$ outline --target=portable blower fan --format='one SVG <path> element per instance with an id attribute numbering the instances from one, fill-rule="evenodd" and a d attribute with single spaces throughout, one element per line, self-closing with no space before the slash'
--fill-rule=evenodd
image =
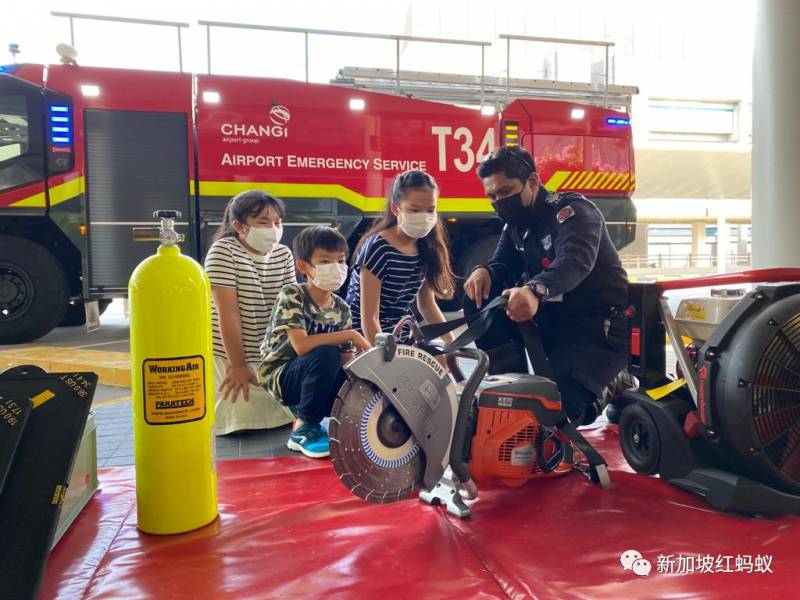
<path id="1" fill-rule="evenodd" d="M 619 417 L 621 447 L 629 464 L 639 473 L 657 474 L 674 484 L 702 496 L 720 509 L 749 514 L 771 514 L 800 513 L 800 284 L 762 285 L 728 307 L 718 322 L 712 322 L 706 339 L 697 339 L 698 333 L 690 325 L 709 317 L 713 303 L 704 305 L 701 301 L 693 319 L 682 314 L 683 302 L 675 320 L 662 294 L 667 290 L 731 283 L 748 283 L 760 281 L 797 281 L 800 277 L 799 269 L 774 269 L 655 284 L 631 285 L 634 312 L 634 349 L 631 370 L 642 379 L 641 389 L 623 392 L 624 407 Z M 664 385 L 663 339 L 665 331 L 672 341 L 686 386 L 674 390 L 676 381 Z M 697 352 L 687 353 L 682 337 L 689 333 Z M 657 392 L 666 386 L 671 390 L 664 398 Z"/>
<path id="2" fill-rule="evenodd" d="M 758 289 L 746 299 L 701 350 L 702 361 L 698 373 L 705 392 L 705 430 L 719 423 L 719 435 L 734 452 L 748 472 L 785 491 L 800 494 L 800 285 Z"/>

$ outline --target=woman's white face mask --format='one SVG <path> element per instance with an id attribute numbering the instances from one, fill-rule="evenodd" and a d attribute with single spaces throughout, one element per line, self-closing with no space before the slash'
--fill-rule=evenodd
<path id="1" fill-rule="evenodd" d="M 428 212 L 408 213 L 403 211 L 399 211 L 402 216 L 399 220 L 400 229 L 407 235 L 412 238 L 418 239 L 426 237 L 432 231 L 436 224 L 438 219 L 438 214 L 435 212 Z"/>
<path id="2" fill-rule="evenodd" d="M 347 277 L 348 269 L 346 263 L 327 263 L 314 266 L 314 275 L 312 278 L 313 283 L 319 288 L 330 292 L 334 292 L 341 288 Z"/>
<path id="3" fill-rule="evenodd" d="M 274 247 L 281 239 L 283 231 L 283 227 L 274 227 L 250 226 L 244 238 L 245 242 L 256 251 L 268 254 L 272 251 Z"/>

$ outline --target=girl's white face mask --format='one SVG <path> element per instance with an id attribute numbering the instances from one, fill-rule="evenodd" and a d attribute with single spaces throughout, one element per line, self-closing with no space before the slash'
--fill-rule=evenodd
<path id="1" fill-rule="evenodd" d="M 328 263 L 318 265 L 314 267 L 315 271 L 312 281 L 319 288 L 330 292 L 334 292 L 341 288 L 347 277 L 348 269 L 346 263 Z"/>
<path id="2" fill-rule="evenodd" d="M 435 212 L 431 213 L 427 212 L 415 213 L 410 213 L 402 212 L 402 218 L 399 223 L 401 231 L 412 238 L 419 239 L 427 236 L 432 231 L 436 224 L 438 219 L 438 214 Z"/>
<path id="3" fill-rule="evenodd" d="M 246 243 L 257 251 L 269 254 L 280 240 L 283 232 L 283 227 L 266 227 L 250 226 L 244 240 Z"/>

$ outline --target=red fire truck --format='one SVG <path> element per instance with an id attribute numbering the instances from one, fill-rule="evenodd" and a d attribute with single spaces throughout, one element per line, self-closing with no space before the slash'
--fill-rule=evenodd
<path id="1" fill-rule="evenodd" d="M 201 261 L 228 199 L 242 190 L 260 188 L 284 199 L 288 207 L 287 237 L 310 223 L 334 225 L 354 243 L 374 215 L 382 210 L 390 183 L 397 172 L 411 168 L 427 169 L 437 180 L 441 189 L 440 211 L 449 228 L 456 271 L 462 274 L 491 252 L 501 227 L 475 174 L 476 163 L 498 144 L 520 144 L 534 154 L 545 186 L 554 190 L 576 190 L 595 200 L 604 214 L 617 247 L 628 245 L 635 235 L 635 210 L 630 197 L 635 185 L 631 132 L 627 114 L 564 101 L 515 100 L 494 116 L 464 107 L 342 87 L 283 80 L 69 66 L 13 65 L 0 71 L 0 344 L 31 342 L 57 326 L 84 323 L 84 304 L 98 300 L 101 307 L 126 294 L 129 274 L 153 248 L 132 242 L 131 226 L 151 223 L 154 209 L 179 209 L 183 215 L 177 229 L 186 235 L 184 251 Z"/>

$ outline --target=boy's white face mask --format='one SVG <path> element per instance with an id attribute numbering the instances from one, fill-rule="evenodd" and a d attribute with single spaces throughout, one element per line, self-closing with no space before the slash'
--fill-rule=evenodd
<path id="1" fill-rule="evenodd" d="M 438 218 L 437 212 L 429 213 L 430 212 L 411 213 L 402 212 L 402 219 L 400 222 L 400 229 L 407 235 L 412 238 L 419 239 L 427 236 L 435 226 Z"/>
<path id="2" fill-rule="evenodd" d="M 244 240 L 247 244 L 257 251 L 267 254 L 271 252 L 276 244 L 280 241 L 283 231 L 283 227 L 264 227 L 250 226 Z"/>
<path id="3" fill-rule="evenodd" d="M 315 271 L 311 281 L 319 288 L 330 292 L 334 292 L 340 288 L 344 283 L 347 277 L 348 269 L 346 263 L 328 263 L 318 265 L 314 267 Z"/>

